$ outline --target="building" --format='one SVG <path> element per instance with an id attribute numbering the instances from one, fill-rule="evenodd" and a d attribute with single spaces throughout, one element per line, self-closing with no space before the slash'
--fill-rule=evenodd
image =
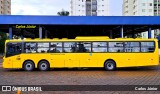
<path id="1" fill-rule="evenodd" d="M 0 0 L 0 14 L 5 14 L 6 15 L 11 14 L 11 0 Z"/>
<path id="2" fill-rule="evenodd" d="M 123 15 L 126 16 L 160 16 L 160 0 L 123 0 Z"/>
<path id="3" fill-rule="evenodd" d="M 155 4 L 154 3 L 155 0 L 127 0 L 123 0 L 123 15 L 126 16 L 154 16 L 154 5 L 157 5 Z M 157 0 L 155 1 L 159 1 Z"/>
<path id="4" fill-rule="evenodd" d="M 160 0 L 123 0 L 123 15 L 126 16 L 160 16 Z M 152 37 L 156 37 L 160 35 L 160 30 L 157 29 L 157 30 L 151 32 L 154 33 Z M 147 32 L 143 32 L 145 33 L 142 33 L 142 37 L 145 38 L 147 38 L 148 35 Z"/>
<path id="5" fill-rule="evenodd" d="M 70 11 L 71 16 L 108 16 L 109 14 L 109 0 L 72 0 L 70 1 L 71 9 L 71 13 Z"/>

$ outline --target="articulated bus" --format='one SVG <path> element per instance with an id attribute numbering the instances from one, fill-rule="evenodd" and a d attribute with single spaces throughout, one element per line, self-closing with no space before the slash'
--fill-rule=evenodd
<path id="1" fill-rule="evenodd" d="M 130 67 L 151 66 L 155 66 L 159 65 L 158 44 L 158 43 L 157 39 L 140 39 L 124 38 L 110 39 L 107 37 L 102 36 L 100 37 L 77 37 L 74 39 L 65 39 L 67 38 L 59 39 L 34 39 L 12 40 L 6 40 L 5 49 L 5 55 L 3 59 L 3 68 L 22 68 L 27 71 L 31 71 L 37 68 L 41 71 L 46 71 L 50 69 L 51 68 L 91 68 L 95 67 L 100 68 L 111 71 L 121 67 Z"/>

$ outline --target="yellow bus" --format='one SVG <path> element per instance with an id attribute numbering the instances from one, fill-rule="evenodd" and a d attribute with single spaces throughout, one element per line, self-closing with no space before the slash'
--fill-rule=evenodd
<path id="1" fill-rule="evenodd" d="M 83 68 L 100 67 L 110 71 L 117 69 L 115 68 L 124 67 L 129 67 L 150 66 L 154 66 L 159 65 L 158 44 L 158 43 L 157 39 L 140 39 L 124 38 L 110 39 L 107 37 L 77 37 L 74 39 L 34 39 L 12 40 L 7 40 L 5 45 L 5 55 L 3 59 L 3 68 L 22 68 L 27 71 L 31 71 L 37 68 L 42 71 L 46 71 L 50 69 L 51 68 Z"/>

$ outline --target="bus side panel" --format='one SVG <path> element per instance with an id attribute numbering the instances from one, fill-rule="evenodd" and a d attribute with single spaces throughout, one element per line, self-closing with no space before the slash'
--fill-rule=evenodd
<path id="1" fill-rule="evenodd" d="M 32 60 L 34 62 L 35 66 L 36 69 L 38 65 L 38 63 L 41 59 L 42 60 L 47 60 L 50 64 L 50 58 L 49 54 L 46 53 L 42 54 L 32 53 L 28 53 L 30 54 L 23 54 L 22 53 L 21 58 L 23 58 L 22 63 L 26 61 L 27 60 Z"/>
<path id="2" fill-rule="evenodd" d="M 64 62 L 65 54 L 59 53 L 54 53 L 50 54 L 50 60 L 49 64 L 50 62 L 50 67 L 53 68 L 63 68 L 64 66 Z"/>
<path id="3" fill-rule="evenodd" d="M 98 57 L 100 56 L 93 53 L 76 53 L 75 55 L 77 60 L 78 60 L 80 64 L 79 63 L 79 67 L 98 67 L 98 61 L 100 58 Z"/>
<path id="4" fill-rule="evenodd" d="M 16 56 L 12 56 L 5 58 L 4 57 L 3 68 L 22 68 L 21 55 L 14 55 Z"/>
<path id="5" fill-rule="evenodd" d="M 116 67 L 122 67 L 131 66 L 135 66 L 135 62 L 133 62 L 134 58 L 134 55 L 129 55 L 122 53 L 94 53 L 94 54 L 98 61 L 97 67 L 104 67 L 104 65 L 105 61 L 110 60 L 114 60 L 116 64 Z M 129 58 L 126 58 L 127 57 Z"/>
<path id="6" fill-rule="evenodd" d="M 109 53 L 103 54 L 105 53 L 100 54 L 98 53 L 94 53 L 95 56 L 98 61 L 98 63 L 97 67 L 104 67 L 104 62 L 109 59 L 111 59 L 115 61 L 116 63 L 116 67 L 129 67 L 144 66 L 151 66 L 160 64 L 158 62 L 158 57 L 156 53 Z"/>
<path id="7" fill-rule="evenodd" d="M 36 69 L 38 66 L 39 61 L 42 60 L 47 60 L 49 63 L 51 68 L 61 68 L 66 67 L 64 65 L 65 55 L 61 53 L 49 54 L 51 53 L 46 53 L 42 54 L 44 53 L 36 54 L 38 53 L 35 53 L 31 54 L 24 54 L 22 55 L 23 61 L 23 62 L 27 60 L 32 60 L 35 64 Z"/>
<path id="8" fill-rule="evenodd" d="M 17 55 L 13 56 L 11 60 L 12 62 L 12 67 L 15 68 L 22 68 L 21 55 Z"/>
<path id="9" fill-rule="evenodd" d="M 159 55 L 158 48 L 159 50 L 158 45 L 158 43 L 156 39 L 155 46 L 155 50 L 152 54 L 152 52 L 142 53 L 135 54 L 135 55 L 137 58 L 136 57 L 137 66 L 155 66 L 159 65 Z"/>
<path id="10" fill-rule="evenodd" d="M 65 53 L 65 59 L 64 57 L 65 61 L 65 67 L 68 68 L 79 67 L 79 65 L 80 61 L 79 63 L 80 60 L 76 58 L 76 54 L 78 53 Z M 63 59 L 63 58 L 62 57 L 62 59 Z"/>

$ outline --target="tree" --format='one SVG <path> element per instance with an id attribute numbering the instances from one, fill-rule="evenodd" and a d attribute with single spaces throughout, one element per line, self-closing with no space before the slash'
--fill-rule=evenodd
<path id="1" fill-rule="evenodd" d="M 5 41 L 8 39 L 6 33 L 2 32 L 0 32 L 0 53 L 3 53 L 4 51 L 5 45 Z"/>
<path id="2" fill-rule="evenodd" d="M 69 12 L 62 9 L 63 10 L 57 13 L 59 16 L 69 16 L 70 13 Z"/>

